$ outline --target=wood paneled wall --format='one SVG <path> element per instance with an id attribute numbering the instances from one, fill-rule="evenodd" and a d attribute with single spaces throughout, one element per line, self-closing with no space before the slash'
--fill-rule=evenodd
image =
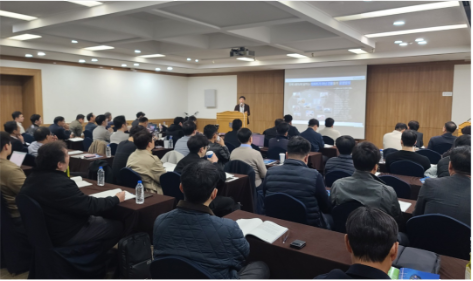
<path id="1" fill-rule="evenodd" d="M 15 111 L 23 111 L 23 101 L 22 97 L 23 85 L 23 77 L 10 75 L 0 75 L 0 117 L 1 131 L 4 131 L 3 125 L 5 122 L 13 120 L 11 114 Z M 26 118 L 25 122 L 29 123 Z"/>

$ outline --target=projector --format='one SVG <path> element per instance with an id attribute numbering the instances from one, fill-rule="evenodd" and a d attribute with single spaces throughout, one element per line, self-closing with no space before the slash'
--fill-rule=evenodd
<path id="1" fill-rule="evenodd" d="M 230 57 L 253 57 L 255 56 L 255 52 L 253 51 L 251 51 L 244 47 L 239 47 L 241 48 L 237 48 L 231 49 L 230 53 Z"/>

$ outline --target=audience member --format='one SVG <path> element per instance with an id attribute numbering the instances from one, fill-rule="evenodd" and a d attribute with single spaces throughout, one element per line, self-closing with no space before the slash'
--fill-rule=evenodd
<path id="1" fill-rule="evenodd" d="M 208 151 L 213 151 L 216 155 L 218 159 L 218 163 L 222 165 L 222 166 L 229 161 L 230 157 L 230 153 L 223 140 L 223 139 L 219 137 L 217 127 L 214 125 L 209 125 L 211 124 L 204 126 L 204 130 L 203 132 L 205 136 L 206 136 L 210 143 L 209 146 Z"/>
<path id="2" fill-rule="evenodd" d="M 20 133 L 21 134 L 25 133 L 25 131 L 22 125 L 23 120 L 24 122 L 24 117 L 22 113 L 20 111 L 16 111 L 12 113 L 12 117 L 15 122 L 17 123 Z"/>
<path id="3" fill-rule="evenodd" d="M 4 124 L 4 129 L 10 136 L 10 140 L 12 148 L 12 151 L 26 151 L 26 148 L 24 144 L 25 143 L 23 137 L 20 133 L 17 122 L 13 121 L 9 121 Z"/>
<path id="4" fill-rule="evenodd" d="M 185 200 L 178 203 L 177 208 L 167 213 L 158 216 L 155 222 L 153 235 L 154 259 L 164 256 L 179 256 L 190 260 L 206 270 L 214 279 L 269 279 L 269 268 L 262 262 L 253 262 L 245 266 L 245 262 L 249 255 L 250 247 L 238 225 L 234 220 L 216 217 L 210 207 L 211 202 L 217 197 L 217 185 L 220 180 L 220 172 L 218 168 L 207 161 L 200 161 L 188 166 L 182 171 L 180 189 L 184 194 Z M 196 139 L 206 140 L 204 136 L 194 136 L 189 140 Z"/>
<path id="5" fill-rule="evenodd" d="M 417 138 L 416 147 L 421 148 L 423 145 L 424 147 L 423 140 L 423 133 L 419 132 L 418 131 L 419 127 L 420 129 L 420 125 L 418 121 L 412 120 L 408 122 L 408 129 L 414 131 L 416 134 Z"/>
<path id="6" fill-rule="evenodd" d="M 174 122 L 166 131 L 166 132 L 168 136 L 172 136 L 173 142 L 173 146 L 175 146 L 177 141 L 182 137 L 184 136 L 184 133 L 182 127 L 182 123 L 184 122 L 184 118 L 180 117 L 176 117 L 174 120 Z"/>
<path id="7" fill-rule="evenodd" d="M 335 144 L 339 152 L 339 156 L 328 159 L 325 165 L 325 172 L 328 173 L 335 170 L 341 170 L 346 172 L 351 175 L 355 172 L 355 168 L 353 164 L 352 153 L 354 147 L 355 147 L 356 143 L 353 137 L 347 135 L 343 135 L 336 139 Z"/>
<path id="8" fill-rule="evenodd" d="M 448 144 L 453 145 L 454 142 L 457 137 L 452 135 L 455 131 L 457 127 L 457 126 L 454 122 L 450 121 L 446 122 L 443 128 L 443 132 L 444 134 L 440 136 L 435 136 L 431 138 L 428 145 L 428 149 L 434 150 L 435 151 L 439 150 L 439 146 L 443 144 Z"/>
<path id="9" fill-rule="evenodd" d="M 132 122 L 132 128 L 138 126 L 139 124 L 139 120 L 140 118 L 145 116 L 145 113 L 140 111 L 140 113 L 139 111 L 136 115 L 137 118 Z"/>
<path id="10" fill-rule="evenodd" d="M 366 206 L 378 208 L 390 215 L 397 221 L 399 225 L 405 225 L 396 193 L 392 187 L 387 185 L 375 175 L 378 168 L 378 163 L 381 157 L 379 149 L 373 144 L 369 142 L 357 143 L 352 152 L 353 162 L 356 170 L 352 176 L 340 179 L 334 182 L 331 189 L 330 199 L 333 205 L 339 205 L 354 200 L 358 201 Z"/>
<path id="11" fill-rule="evenodd" d="M 193 115 L 190 116 L 185 118 L 188 119 L 185 121 L 191 121 L 195 124 L 197 125 L 197 118 Z"/>
<path id="12" fill-rule="evenodd" d="M 287 145 L 289 141 L 288 138 L 288 133 L 290 126 L 288 123 L 282 122 L 277 127 L 278 136 L 269 140 L 268 149 L 270 150 L 273 148 L 278 147 L 287 150 Z"/>
<path id="13" fill-rule="evenodd" d="M 457 147 L 462 146 L 471 146 L 471 135 L 466 135 L 466 134 L 457 138 L 454 143 L 453 148 L 443 154 L 443 158 L 437 163 L 437 174 L 438 178 L 451 176 L 450 175 L 449 171 L 450 155 L 452 150 Z"/>
<path id="14" fill-rule="evenodd" d="M 225 143 L 232 145 L 236 148 L 240 146 L 240 142 L 238 138 L 238 132 L 242 127 L 242 121 L 239 119 L 234 119 L 232 122 L 232 131 L 227 132 L 224 137 L 225 139 Z"/>
<path id="15" fill-rule="evenodd" d="M 284 118 L 284 122 L 288 123 L 290 126 L 290 128 L 288 132 L 288 137 L 289 139 L 294 136 L 300 135 L 300 133 L 296 127 L 292 126 L 292 122 L 293 118 L 291 115 L 285 115 Z"/>
<path id="16" fill-rule="evenodd" d="M 144 117 L 140 117 L 139 120 L 139 121 L 138 125 L 142 126 L 146 128 L 148 128 L 149 121 L 148 118 L 143 116 Z"/>
<path id="17" fill-rule="evenodd" d="M 80 137 L 82 136 L 83 126 L 85 116 L 82 114 L 78 114 L 76 117 L 76 119 L 70 123 L 69 127 L 71 131 L 76 137 Z"/>
<path id="18" fill-rule="evenodd" d="M 316 152 L 321 151 L 324 147 L 324 142 L 321 134 L 317 132 L 317 130 L 319 126 L 319 121 L 316 119 L 310 119 L 308 123 L 308 127 L 305 131 L 301 133 L 302 138 L 303 137 L 310 142 L 311 146 L 311 150 L 312 152 Z"/>
<path id="19" fill-rule="evenodd" d="M 341 133 L 333 128 L 335 120 L 332 118 L 326 118 L 325 123 L 325 127 L 318 132 L 320 134 L 323 136 L 326 136 L 331 138 L 335 142 L 337 138 L 341 137 Z"/>
<path id="20" fill-rule="evenodd" d="M 107 122 L 106 129 L 108 129 L 113 125 L 114 125 L 113 123 L 112 114 L 109 112 L 107 112 L 103 115 L 105 115 Z"/>
<path id="21" fill-rule="evenodd" d="M 175 173 L 181 174 L 184 169 L 187 165 L 193 164 L 198 161 L 202 159 L 206 159 L 206 153 L 208 149 L 210 143 L 206 136 L 202 135 L 196 135 L 189 138 L 187 144 L 189 151 L 188 155 L 186 156 L 178 162 L 174 170 Z M 213 163 L 218 163 L 218 159 L 215 153 L 213 153 L 212 157 L 207 159 Z"/>
<path id="22" fill-rule="evenodd" d="M 95 120 L 98 126 L 94 129 L 92 133 L 93 135 L 93 140 L 100 140 L 108 142 L 110 142 L 110 137 L 113 131 L 110 127 L 107 131 L 106 126 L 107 123 L 105 115 L 98 115 Z"/>
<path id="23" fill-rule="evenodd" d="M 96 119 L 95 115 L 92 113 L 88 113 L 86 117 L 88 121 L 88 124 L 86 124 L 85 129 L 91 132 L 95 131 L 93 130 L 98 126 L 95 123 L 95 119 Z"/>
<path id="24" fill-rule="evenodd" d="M 263 132 L 263 134 L 265 137 L 264 142 L 264 146 L 267 147 L 269 146 L 269 140 L 278 136 L 277 130 L 277 126 L 281 123 L 285 122 L 284 121 L 283 119 L 276 119 L 274 125 L 275 123 L 275 126 L 271 128 L 267 129 Z"/>
<path id="25" fill-rule="evenodd" d="M 383 137 L 383 145 L 384 149 L 392 148 L 398 150 L 402 149 L 401 142 L 401 138 L 402 134 L 407 128 L 406 124 L 402 123 L 397 123 L 394 131 L 390 133 L 386 133 Z"/>
<path id="26" fill-rule="evenodd" d="M 46 127 L 41 127 L 35 131 L 34 136 L 35 141 L 31 143 L 29 147 L 28 148 L 28 153 L 36 157 L 38 155 L 38 151 L 41 146 L 47 143 L 54 141 L 56 139 L 54 135 L 52 135 L 50 129 Z"/>
<path id="27" fill-rule="evenodd" d="M 146 191 L 159 194 L 163 194 L 160 182 L 160 176 L 166 172 L 160 159 L 156 156 L 152 154 L 152 149 L 155 147 L 152 134 L 146 130 L 142 130 L 133 136 L 133 141 L 137 149 L 129 156 L 127 163 L 127 167 L 131 169 L 140 175 L 142 179 L 142 182 Z"/>
<path id="28" fill-rule="evenodd" d="M 113 124 L 116 131 L 110 135 L 110 143 L 114 143 L 118 144 L 122 142 L 122 141 L 126 141 L 129 137 L 129 133 L 125 133 L 128 129 L 126 122 L 125 116 L 116 116 L 113 120 Z"/>
<path id="29" fill-rule="evenodd" d="M 64 118 L 65 117 L 59 116 L 54 119 L 54 124 L 50 125 L 49 129 L 51 130 L 51 133 L 61 140 L 66 140 L 70 138 L 71 136 L 71 131 L 69 130 Z"/>
<path id="30" fill-rule="evenodd" d="M 471 135 L 471 126 L 466 126 L 461 129 L 461 133 L 467 135 Z"/>
<path id="31" fill-rule="evenodd" d="M 184 122 L 182 126 L 184 134 L 184 136 L 177 141 L 174 150 L 180 153 L 184 156 L 187 156 L 189 153 L 189 149 L 187 145 L 188 140 L 193 136 L 196 134 L 196 125 L 193 121 L 189 120 L 189 121 Z"/>
<path id="32" fill-rule="evenodd" d="M 471 146 L 458 146 L 452 150 L 450 157 L 449 170 L 450 176 L 448 177 L 426 179 L 420 190 L 415 209 L 413 215 L 416 216 L 424 214 L 443 214 L 451 217 L 471 226 Z"/>
<path id="33" fill-rule="evenodd" d="M 131 128 L 130 133 L 128 139 L 119 143 L 113 160 L 112 169 L 114 177 L 114 183 L 121 184 L 118 177 L 121 169 L 126 167 L 127 162 L 129 157 L 136 149 L 134 142 L 133 136 L 137 134 L 138 132 L 143 131 L 147 131 L 145 127 L 140 126 L 136 126 Z"/>
<path id="34" fill-rule="evenodd" d="M 344 237 L 346 247 L 351 256 L 352 264 L 346 272 L 338 269 L 333 270 L 327 274 L 321 275 L 314 279 L 391 279 L 387 274 L 391 267 L 393 262 L 397 258 L 399 242 L 397 242 L 398 230 L 398 226 L 393 218 L 376 208 L 364 207 L 359 207 L 349 215 L 346 225 L 346 233 Z"/>
<path id="35" fill-rule="evenodd" d="M 238 132 L 238 138 L 241 145 L 233 150 L 230 156 L 230 161 L 238 160 L 244 162 L 253 168 L 255 172 L 255 187 L 261 186 L 262 179 L 266 177 L 267 170 L 261 154 L 259 151 L 253 149 L 251 145 L 252 141 L 252 133 L 250 129 L 246 128 L 241 128 Z"/>
<path id="36" fill-rule="evenodd" d="M 37 130 L 42 123 L 42 119 L 40 115 L 36 114 L 33 114 L 30 118 L 30 120 L 32 124 L 26 131 L 26 133 L 32 136 L 34 135 L 34 131 Z"/>
<path id="37" fill-rule="evenodd" d="M 390 172 L 390 165 L 397 161 L 404 160 L 408 160 L 416 163 L 422 166 L 425 172 L 426 170 L 430 169 L 431 165 L 429 158 L 420 154 L 415 152 L 415 146 L 417 139 L 417 135 L 415 131 L 411 130 L 406 130 L 402 133 L 401 140 L 401 145 L 402 149 L 398 151 L 389 154 L 385 157 L 386 167 L 387 171 Z"/>

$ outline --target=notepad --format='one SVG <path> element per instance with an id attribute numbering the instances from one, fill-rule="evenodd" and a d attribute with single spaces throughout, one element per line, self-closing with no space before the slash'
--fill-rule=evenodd
<path id="1" fill-rule="evenodd" d="M 260 218 L 254 218 L 252 219 L 240 219 L 236 221 L 245 236 L 250 235 L 254 236 L 266 242 L 271 244 L 279 238 L 288 231 L 288 229 L 270 221 L 263 222 Z"/>
<path id="2" fill-rule="evenodd" d="M 79 188 L 87 186 L 91 186 L 92 184 L 88 182 L 84 181 L 83 181 L 82 177 L 78 176 L 76 177 L 71 177 L 70 179 L 74 181 Z"/>
<path id="3" fill-rule="evenodd" d="M 117 193 L 123 191 L 119 188 L 115 189 L 113 189 L 89 195 L 96 198 L 105 198 L 111 196 L 115 196 Z M 133 194 L 127 191 L 125 191 L 125 200 L 136 198 L 137 197 Z"/>
<path id="4" fill-rule="evenodd" d="M 79 137 L 74 137 L 76 138 L 70 138 L 67 140 L 74 142 L 84 141 L 83 140 L 83 139 Z"/>
<path id="5" fill-rule="evenodd" d="M 406 212 L 408 208 L 413 204 L 411 203 L 410 203 L 398 200 L 399 204 L 400 204 L 400 208 L 402 212 Z"/>
<path id="6" fill-rule="evenodd" d="M 69 151 L 68 154 L 71 155 L 84 154 L 84 151 L 76 150 L 74 151 Z"/>
<path id="7" fill-rule="evenodd" d="M 325 144 L 324 143 L 324 148 L 329 148 L 333 147 L 333 145 Z"/>
<path id="8" fill-rule="evenodd" d="M 176 166 L 177 165 L 172 163 L 166 162 L 162 164 L 164 165 L 163 166 L 167 172 L 173 172 Z"/>
<path id="9" fill-rule="evenodd" d="M 265 159 L 263 160 L 265 165 L 269 165 L 274 163 L 278 161 L 277 160 Z"/>
<path id="10" fill-rule="evenodd" d="M 235 176 L 229 173 L 225 173 L 226 175 L 226 179 L 227 181 L 237 179 L 236 177 L 233 177 Z"/>

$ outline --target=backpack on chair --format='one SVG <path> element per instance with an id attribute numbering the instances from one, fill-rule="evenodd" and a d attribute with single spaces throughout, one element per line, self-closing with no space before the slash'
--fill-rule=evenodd
<path id="1" fill-rule="evenodd" d="M 152 261 L 152 257 L 150 239 L 147 233 L 142 232 L 140 233 L 136 233 L 121 239 L 118 244 L 118 265 L 119 279 L 151 279 L 150 270 L 150 265 Z"/>

